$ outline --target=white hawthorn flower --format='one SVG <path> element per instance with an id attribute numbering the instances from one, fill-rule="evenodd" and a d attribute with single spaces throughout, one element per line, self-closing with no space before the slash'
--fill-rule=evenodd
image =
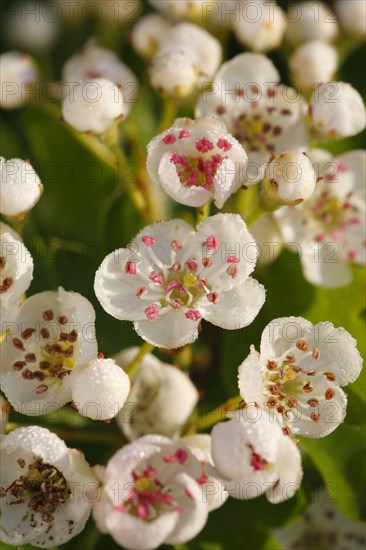
<path id="1" fill-rule="evenodd" d="M 248 11 L 253 3 L 249 0 L 238 4 L 238 15 L 233 19 L 232 26 L 235 34 L 239 42 L 251 50 L 259 52 L 265 52 L 277 48 L 281 45 L 282 39 L 286 26 L 285 14 L 279 6 L 274 3 L 261 0 L 257 0 L 252 8 L 256 10 L 257 14 L 253 19 L 248 17 Z"/>
<path id="2" fill-rule="evenodd" d="M 337 21 L 335 15 L 324 3 L 320 2 L 304 1 L 306 2 L 291 3 L 288 9 L 286 18 L 287 22 L 286 37 L 292 44 L 299 44 L 311 40 L 321 40 L 329 42 L 336 38 L 339 30 Z"/>
<path id="3" fill-rule="evenodd" d="M 20 304 L 23 295 L 28 289 L 33 278 L 33 260 L 31 255 L 23 243 L 19 235 L 4 223 L 0 222 L 0 321 L 1 323 L 0 334 L 2 334 L 9 328 L 6 322 L 10 322 L 16 314 L 17 308 Z"/>
<path id="4" fill-rule="evenodd" d="M 320 136 L 328 137 L 343 138 L 355 135 L 363 131 L 366 125 L 366 116 L 365 107 L 361 96 L 357 90 L 347 83 L 341 82 L 327 82 L 319 85 L 312 95 L 309 107 L 309 114 L 313 128 L 318 132 Z"/>
<path id="5" fill-rule="evenodd" d="M 88 496 L 88 492 L 97 487 L 97 482 L 81 451 L 74 449 L 68 449 L 64 442 L 56 435 L 44 428 L 36 426 L 31 426 L 16 429 L 0 441 L 1 465 L 1 494 L 0 503 L 1 517 L 0 521 L 1 537 L 4 543 L 17 546 L 28 544 L 38 547 L 49 548 L 64 544 L 83 530 L 91 510 L 91 500 Z"/>
<path id="6" fill-rule="evenodd" d="M 362 0 L 337 0 L 336 2 L 335 9 L 342 28 L 350 34 L 360 38 L 364 38 L 366 34 L 366 3 Z"/>
<path id="7" fill-rule="evenodd" d="M 139 20 L 133 28 L 131 34 L 131 40 L 134 48 L 143 58 L 151 59 L 155 54 L 165 39 L 172 26 L 171 21 L 162 15 L 152 13 L 146 15 L 139 19 Z"/>
<path id="8" fill-rule="evenodd" d="M 151 84 L 161 94 L 168 97 L 181 99 L 186 98 L 199 91 L 202 84 L 210 80 L 220 64 L 222 56 L 222 48 L 219 41 L 199 26 L 189 23 L 181 23 L 173 26 L 162 43 L 152 61 L 150 72 Z"/>
<path id="9" fill-rule="evenodd" d="M 313 197 L 297 206 L 279 208 L 274 214 L 284 241 L 298 243 L 301 249 L 301 261 L 306 279 L 313 284 L 334 288 L 351 283 L 352 275 L 349 265 L 353 263 L 364 265 L 366 261 L 365 224 L 366 205 L 365 198 L 366 154 L 361 150 L 350 151 L 335 157 L 323 150 L 310 150 L 309 156 L 322 180 L 317 183 Z"/>
<path id="10" fill-rule="evenodd" d="M 97 79 L 105 79 L 110 81 L 117 85 L 121 92 L 123 97 L 123 102 L 126 115 L 130 106 L 136 99 L 138 85 L 137 78 L 127 65 L 124 64 L 113 51 L 98 46 L 94 40 L 89 40 L 81 52 L 75 54 L 68 59 L 63 67 L 63 81 L 66 87 L 71 87 L 70 91 L 72 94 L 72 85 L 81 81 L 94 81 Z M 116 91 L 114 101 L 116 101 L 118 95 Z"/>
<path id="11" fill-rule="evenodd" d="M 304 101 L 295 90 L 279 84 L 279 75 L 277 70 L 269 59 L 263 55 L 251 53 L 243 53 L 224 63 L 216 75 L 211 89 L 202 93 L 196 109 L 196 116 L 204 116 L 213 115 L 223 121 L 232 135 L 242 144 L 248 155 L 247 181 L 254 183 L 262 179 L 264 167 L 271 154 L 277 155 L 286 150 L 291 149 L 305 150 L 307 146 L 308 137 L 304 122 L 306 111 L 306 105 Z"/>
<path id="12" fill-rule="evenodd" d="M 262 334 L 259 354 L 252 345 L 249 355 L 239 368 L 239 384 L 240 394 L 246 403 L 250 403 L 272 412 L 287 432 L 314 438 L 323 437 L 334 431 L 344 419 L 346 413 L 347 399 L 346 395 L 340 387 L 352 382 L 359 376 L 362 366 L 362 359 L 356 347 L 356 342 L 344 328 L 336 328 L 329 322 L 322 322 L 315 325 L 300 317 L 286 317 L 275 319 L 268 324 Z"/>
<path id="13" fill-rule="evenodd" d="M 247 155 L 239 142 L 228 133 L 224 124 L 212 117 L 193 120 L 186 118 L 180 118 L 175 120 L 172 127 L 154 138 L 148 145 L 147 169 L 152 181 L 161 186 L 171 198 L 182 204 L 195 207 L 202 206 L 213 197 L 218 208 L 222 208 L 229 196 L 240 188 L 244 180 Z"/>
<path id="14" fill-rule="evenodd" d="M 9 51 L 0 55 L 0 107 L 8 110 L 20 107 L 25 104 L 28 98 L 27 93 L 32 89 L 38 78 L 36 64 L 32 57 L 26 54 L 15 51 Z"/>
<path id="15" fill-rule="evenodd" d="M 94 290 L 102 306 L 109 314 L 118 319 L 134 321 L 134 328 L 143 339 L 158 347 L 178 348 L 197 339 L 199 326 L 201 318 L 225 329 L 237 329 L 249 325 L 257 315 L 265 300 L 265 291 L 263 286 L 249 276 L 254 269 L 257 256 L 256 244 L 240 216 L 235 214 L 218 214 L 198 224 L 195 231 L 189 224 L 179 219 L 152 224 L 140 231 L 129 247 L 117 250 L 107 256 L 96 273 Z"/>
<path id="16" fill-rule="evenodd" d="M 0 213 L 6 216 L 16 216 L 21 215 L 29 211 L 38 201 L 42 192 L 43 188 L 39 177 L 31 165 L 29 161 L 24 161 L 20 159 L 13 159 L 7 160 L 0 156 Z"/>
<path id="17" fill-rule="evenodd" d="M 279 157 L 272 157 L 266 168 L 262 188 L 263 198 L 263 202 L 273 203 L 273 208 L 269 207 L 269 210 L 277 208 L 280 205 L 291 205 L 298 204 L 310 198 L 313 194 L 316 186 L 317 176 L 310 160 L 305 153 L 293 151 L 287 151 L 282 153 Z"/>
<path id="18" fill-rule="evenodd" d="M 305 89 L 314 88 L 318 83 L 331 81 L 338 69 L 338 53 L 335 47 L 321 40 L 313 40 L 303 44 L 294 50 L 289 59 L 289 66 L 292 79 L 296 84 Z"/>
<path id="19" fill-rule="evenodd" d="M 72 399 L 72 390 L 78 367 L 87 363 L 97 357 L 97 346 L 95 338 L 95 315 L 93 307 L 87 299 L 75 292 L 67 292 L 60 288 L 57 292 L 47 291 L 34 295 L 26 300 L 20 307 L 11 332 L 2 344 L 3 360 L 1 367 L 2 376 L 1 388 L 14 408 L 24 414 L 35 415 L 44 414 L 62 406 Z M 93 377 L 90 383 L 96 383 Z"/>
<path id="20" fill-rule="evenodd" d="M 62 104 L 62 112 L 64 120 L 78 131 L 90 133 L 101 134 L 110 129 L 116 121 L 122 118 L 126 112 L 126 105 L 125 105 L 122 92 L 118 86 L 111 81 L 103 78 L 87 81 L 82 81 L 72 86 Z"/>
<path id="21" fill-rule="evenodd" d="M 176 443 L 165 437 L 156 435 L 147 435 L 123 447 L 110 459 L 104 471 L 100 469 L 98 473 L 103 479 L 102 496 L 95 504 L 93 512 L 99 530 L 112 536 L 116 543 L 129 550 L 152 550 L 164 543 L 173 545 L 185 543 L 195 537 L 202 529 L 207 521 L 208 511 L 208 504 L 202 497 L 202 485 L 204 478 L 204 466 L 195 457 L 188 447 L 180 443 Z"/>
<path id="22" fill-rule="evenodd" d="M 229 496 L 228 492 L 226 491 L 224 483 L 212 476 L 215 472 L 211 449 L 211 436 L 208 434 L 192 434 L 180 438 L 179 442 L 189 447 L 192 453 L 201 463 L 203 467 L 203 473 L 200 482 L 202 490 L 202 495 L 203 501 L 208 503 L 209 512 L 223 506 Z"/>
<path id="23" fill-rule="evenodd" d="M 151 354 L 146 354 L 132 378 L 132 388 L 124 407 L 120 412 L 116 419 L 121 429 L 129 441 L 134 440 L 146 434 L 161 434 L 175 439 L 179 436 L 183 427 L 187 421 L 198 401 L 198 391 L 187 375 L 174 366 L 162 362 Z M 124 370 L 136 356 L 140 349 L 136 347 L 126 349 L 114 356 L 115 362 Z"/>
<path id="24" fill-rule="evenodd" d="M 225 481 L 226 489 L 232 497 L 245 500 L 255 498 L 265 493 L 268 500 L 273 503 L 279 503 L 291 498 L 300 487 L 302 477 L 301 456 L 297 447 L 290 437 L 284 435 L 278 423 L 273 421 L 263 409 L 256 409 L 256 417 L 249 415 L 249 411 L 245 409 L 237 411 L 229 421 L 217 423 L 212 430 L 212 454 L 215 466 L 221 479 Z"/>
<path id="25" fill-rule="evenodd" d="M 280 542 L 281 546 L 289 550 L 306 550 L 312 548 L 331 548 L 334 550 L 364 550 L 366 542 L 366 531 L 364 522 L 357 522 L 343 516 L 336 506 L 337 499 L 328 494 L 325 490 L 321 490 L 314 494 L 312 500 L 305 510 L 302 516 L 288 526 L 278 529 L 273 530 L 272 533 L 276 539 Z"/>

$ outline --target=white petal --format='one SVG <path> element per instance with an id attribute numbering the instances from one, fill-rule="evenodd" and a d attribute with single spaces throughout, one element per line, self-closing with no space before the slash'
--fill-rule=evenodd
<path id="1" fill-rule="evenodd" d="M 263 305 L 265 300 L 265 288 L 250 276 L 249 278 L 230 289 L 219 293 L 219 301 L 216 303 L 209 303 L 206 297 L 199 302 L 199 307 L 203 312 L 204 319 L 226 330 L 235 330 L 248 325 L 255 319 Z"/>
<path id="2" fill-rule="evenodd" d="M 186 318 L 184 312 L 180 310 L 172 310 L 152 321 L 151 320 L 135 321 L 134 326 L 137 333 L 146 341 L 153 345 L 170 349 L 176 349 L 194 341 L 198 338 L 198 328 L 199 321 L 195 321 Z"/>
<path id="3" fill-rule="evenodd" d="M 11 286 L 6 290 L 0 294 L 0 308 L 1 322 L 11 321 L 16 313 L 15 312 L 16 307 L 20 304 L 21 297 L 29 287 L 33 277 L 33 260 L 31 255 L 27 249 L 18 237 L 14 237 L 10 232 L 1 232 L 1 256 L 5 264 L 1 271 L 1 275 L 2 283 L 6 278 L 10 277 L 12 281 Z M 4 332 L 1 328 L 0 332 Z"/>
<path id="4" fill-rule="evenodd" d="M 352 274 L 348 262 L 342 259 L 339 253 L 337 253 L 334 243 L 317 243 L 308 241 L 304 241 L 301 251 L 301 261 L 304 272 L 304 277 L 312 284 L 328 288 L 338 288 L 350 284 L 352 279 Z"/>
<path id="5" fill-rule="evenodd" d="M 239 393 L 246 403 L 257 403 L 261 405 L 263 404 L 264 385 L 263 386 L 262 372 L 260 366 L 260 354 L 256 352 L 254 346 L 251 346 L 251 350 L 248 356 L 239 367 L 238 377 Z"/>
<path id="6" fill-rule="evenodd" d="M 366 150 L 354 150 L 352 151 L 348 151 L 338 156 L 333 160 L 336 162 L 341 162 L 345 164 L 353 176 L 353 191 L 360 192 L 363 196 L 365 193 L 365 187 L 364 183 L 366 172 Z"/>
<path id="7" fill-rule="evenodd" d="M 336 375 L 336 381 L 340 386 L 344 386 L 356 380 L 360 374 L 362 367 L 362 358 L 357 348 L 357 343 L 350 333 L 342 327 L 335 328 L 331 322 L 322 322 L 315 325 L 312 330 L 305 334 L 304 339 L 307 341 L 310 348 L 315 347 L 319 348 L 320 354 L 318 370 L 331 371 Z"/>
<path id="8" fill-rule="evenodd" d="M 278 256 L 282 250 L 283 242 L 275 218 L 270 214 L 263 214 L 249 227 L 259 248 L 259 252 L 258 265 L 266 265 L 273 262 Z"/>
<path id="9" fill-rule="evenodd" d="M 126 512 L 120 512 L 114 509 L 110 509 L 105 519 L 107 528 L 112 537 L 119 545 L 128 550 L 154 550 L 164 543 L 167 537 L 172 531 L 177 523 L 179 516 L 178 512 L 173 511 L 162 514 L 156 519 L 150 522 L 145 521 Z"/>
<path id="10" fill-rule="evenodd" d="M 266 326 L 262 334 L 260 349 L 261 356 L 265 360 L 269 360 L 283 355 L 288 350 L 295 345 L 298 340 L 302 339 L 305 333 L 312 328 L 312 323 L 301 317 L 292 317 L 294 316 L 274 319 Z"/>
<path id="11" fill-rule="evenodd" d="M 232 286 L 233 284 L 237 285 L 242 281 L 247 278 L 254 269 L 258 254 L 257 246 L 254 239 L 248 230 L 246 224 L 238 214 L 218 214 L 208 218 L 197 225 L 197 240 L 201 245 L 202 254 L 206 253 L 204 245 L 208 237 L 215 235 L 219 240 L 219 245 L 216 251 L 212 254 L 207 254 L 212 260 L 212 266 L 202 271 L 202 275 L 213 285 L 215 290 L 219 291 Z M 234 281 L 227 273 L 225 267 L 229 256 L 236 256 L 239 262 L 235 264 L 238 269 L 237 275 Z"/>
<path id="12" fill-rule="evenodd" d="M 54 465 L 64 473 L 65 477 L 69 477 L 72 471 L 67 446 L 58 436 L 47 429 L 37 426 L 29 426 L 15 429 L 4 438 L 1 443 L 1 449 L 5 450 L 9 453 L 20 452 L 24 451 L 30 453 L 43 459 L 44 462 Z"/>
<path id="13" fill-rule="evenodd" d="M 104 420 L 113 418 L 122 408 L 126 400 L 130 390 L 130 380 L 126 373 L 111 359 L 96 359 L 87 364 L 76 368 L 71 375 L 70 382 L 72 386 L 72 398 L 79 412 L 83 415 L 95 420 Z"/>
<path id="14" fill-rule="evenodd" d="M 268 500 L 274 504 L 290 499 L 300 487 L 303 474 L 301 463 L 301 455 L 299 450 L 296 445 L 288 436 L 284 436 L 281 440 L 279 456 L 277 457 L 276 468 L 278 475 L 278 484 L 268 490 L 266 494 Z"/>
<path id="15" fill-rule="evenodd" d="M 0 179 L 1 183 L 0 190 L 0 210 L 3 215 L 10 216 L 14 216 L 28 211 L 36 204 L 40 197 L 42 188 L 40 179 L 30 164 L 20 159 L 12 159 L 7 161 L 1 161 L 0 166 Z"/>
<path id="16" fill-rule="evenodd" d="M 190 476 L 185 473 L 181 473 L 175 478 L 172 490 L 174 497 L 180 504 L 182 511 L 178 516 L 178 521 L 172 533 L 170 533 L 166 540 L 166 544 L 181 544 L 189 541 L 195 537 L 203 528 L 207 522 L 208 514 L 208 508 L 207 503 L 202 501 L 202 494 L 200 486 Z"/>

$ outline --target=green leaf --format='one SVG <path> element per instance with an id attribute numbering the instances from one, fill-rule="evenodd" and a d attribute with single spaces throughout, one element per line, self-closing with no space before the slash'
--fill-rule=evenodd
<path id="1" fill-rule="evenodd" d="M 365 427 L 351 426 L 344 423 L 333 434 L 321 439 L 311 439 L 301 438 L 301 446 L 310 457 L 314 465 L 319 471 L 326 485 L 328 490 L 337 502 L 338 508 L 347 516 L 358 521 L 365 512 L 366 498 L 363 490 L 365 481 L 365 471 L 362 465 L 366 446 L 366 432 Z"/>

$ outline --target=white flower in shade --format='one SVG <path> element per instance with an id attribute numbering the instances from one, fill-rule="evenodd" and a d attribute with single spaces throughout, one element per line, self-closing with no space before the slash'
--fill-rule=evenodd
<path id="1" fill-rule="evenodd" d="M 352 35 L 362 38 L 366 36 L 366 3 L 362 0 L 337 0 L 335 7 L 336 12 L 341 24 L 342 28 Z"/>
<path id="2" fill-rule="evenodd" d="M 4 34 L 10 43 L 19 48 L 39 54 L 44 49 L 51 48 L 60 35 L 60 19 L 58 9 L 53 6 L 46 10 L 40 1 L 27 0 L 19 4 L 15 4 L 15 9 L 11 10 L 5 10 L 4 17 Z"/>
<path id="3" fill-rule="evenodd" d="M 254 5 L 252 1 L 247 1 L 237 4 L 238 8 L 238 12 L 232 23 L 233 29 L 236 36 L 240 43 L 252 50 L 259 52 L 265 52 L 277 48 L 281 45 L 283 35 L 285 31 L 286 25 L 285 15 L 281 8 L 274 3 L 261 0 L 257 0 Z M 250 4 L 252 9 L 256 10 L 256 16 L 253 18 L 248 17 L 250 10 Z"/>
<path id="4" fill-rule="evenodd" d="M 343 138 L 355 135 L 363 131 L 366 125 L 366 116 L 365 107 L 361 96 L 357 90 L 353 88 L 350 84 L 342 82 L 327 82 L 319 85 L 312 95 L 309 107 L 309 114 L 313 128 L 318 132 L 320 136 L 328 137 Z"/>
<path id="5" fill-rule="evenodd" d="M 72 86 L 62 104 L 62 112 L 64 120 L 78 131 L 98 134 L 102 134 L 111 128 L 115 122 L 122 118 L 125 114 L 126 110 L 122 92 L 118 86 L 109 80 L 102 78 L 91 81 L 82 81 Z"/>
<path id="6" fill-rule="evenodd" d="M 35 415 L 45 414 L 62 406 L 71 400 L 72 385 L 78 371 L 77 367 L 97 358 L 97 346 L 95 338 L 95 312 L 89 301 L 78 293 L 67 292 L 60 288 L 58 292 L 48 291 L 37 294 L 29 298 L 20 306 L 11 334 L 7 335 L 2 345 L 3 360 L 1 366 L 2 379 L 1 387 L 13 407 L 24 414 Z"/>
<path id="7" fill-rule="evenodd" d="M 315 40 L 332 41 L 338 34 L 338 24 L 334 14 L 324 3 L 320 2 L 305 1 L 300 3 L 290 3 L 287 13 L 287 21 L 286 38 L 293 44 L 297 44 L 311 40 Z"/>
<path id="8" fill-rule="evenodd" d="M 112 82 L 118 86 L 122 93 L 126 115 L 132 103 L 136 100 L 138 85 L 137 79 L 133 72 L 123 63 L 113 51 L 98 46 L 94 40 L 89 40 L 82 51 L 71 56 L 63 67 L 63 81 L 67 87 L 72 88 L 73 84 L 82 81 L 94 81 L 97 79 L 106 79 Z M 119 95 L 115 92 L 115 101 Z"/>
<path id="9" fill-rule="evenodd" d="M 271 154 L 278 154 L 289 149 L 305 150 L 307 146 L 308 137 L 304 122 L 304 118 L 306 111 L 306 105 L 304 101 L 294 89 L 278 84 L 279 74 L 270 60 L 263 55 L 251 53 L 244 53 L 223 64 L 215 77 L 211 89 L 202 93 L 196 109 L 196 116 L 214 115 L 225 123 L 229 131 L 243 146 L 248 154 L 249 162 L 246 172 L 247 182 L 255 183 L 263 177 L 264 166 Z"/>
<path id="10" fill-rule="evenodd" d="M 301 45 L 294 51 L 289 59 L 289 66 L 292 78 L 295 83 L 301 87 L 306 88 L 314 88 L 318 83 L 331 81 L 335 74 L 338 68 L 338 53 L 335 47 L 321 40 L 312 40 Z"/>
<path id="11" fill-rule="evenodd" d="M 279 157 L 272 157 L 267 166 L 264 177 L 262 189 L 263 197 L 263 202 L 273 203 L 273 208 L 269 205 L 269 210 L 274 209 L 283 204 L 290 205 L 298 204 L 310 198 L 313 194 L 315 189 L 317 178 L 314 168 L 308 156 L 304 153 L 293 151 L 287 151 L 282 153 Z"/>
<path id="12" fill-rule="evenodd" d="M 188 376 L 175 367 L 162 362 L 151 354 L 146 354 L 132 378 L 132 388 L 124 407 L 117 416 L 117 421 L 124 434 L 130 441 L 147 434 L 160 434 L 173 438 L 177 438 L 192 412 L 198 400 L 198 392 Z M 125 369 L 138 354 L 139 348 L 133 347 L 125 350 L 116 355 L 114 359 L 119 366 Z"/>
<path id="13" fill-rule="evenodd" d="M 217 423 L 212 430 L 212 454 L 215 466 L 230 496 L 243 500 L 255 498 L 265 493 L 268 500 L 273 503 L 278 503 L 291 498 L 300 487 L 302 477 L 301 456 L 297 447 L 290 437 L 284 435 L 278 423 L 273 421 L 266 412 L 260 409 L 256 409 L 256 417 L 248 414 L 249 410 L 238 410 L 229 421 Z"/>
<path id="14" fill-rule="evenodd" d="M 351 283 L 352 275 L 349 267 L 351 263 L 366 264 L 365 225 L 366 204 L 365 199 L 366 153 L 361 150 L 350 151 L 337 157 L 321 150 L 310 150 L 309 156 L 322 180 L 317 183 L 315 192 L 311 198 L 298 206 L 281 208 L 273 213 L 285 243 L 296 242 L 301 248 L 301 261 L 306 279 L 313 284 L 328 287 L 337 287 Z"/>
<path id="15" fill-rule="evenodd" d="M 0 334 L 3 334 L 8 328 L 6 323 L 12 320 L 21 301 L 23 295 L 28 289 L 33 278 L 33 260 L 31 255 L 21 240 L 19 235 L 4 223 L 0 222 L 0 321 L 1 323 Z"/>
<path id="16" fill-rule="evenodd" d="M 221 61 L 222 55 L 222 49 L 219 41 L 202 28 L 190 23 L 180 23 L 172 27 L 153 59 L 150 69 L 150 75 L 152 86 L 162 95 L 174 98 L 183 99 L 198 91 L 203 83 L 211 80 Z"/>
<path id="17" fill-rule="evenodd" d="M 51 548 L 65 543 L 83 530 L 91 510 L 91 499 L 87 492 L 97 488 L 97 480 L 81 452 L 75 449 L 69 449 L 59 437 L 48 430 L 37 426 L 31 426 L 16 429 L 2 439 L 0 444 L 1 460 L 1 493 L 0 504 L 1 516 L 0 523 L 2 542 L 17 546 L 28 544 L 38 547 Z"/>
<path id="18" fill-rule="evenodd" d="M 164 543 L 172 545 L 185 543 L 195 537 L 202 529 L 207 521 L 208 511 L 208 504 L 202 497 L 202 475 L 204 471 L 202 464 L 195 457 L 188 447 L 159 435 L 147 435 L 125 446 L 110 459 L 104 471 L 100 469 L 98 473 L 103 479 L 102 496 L 95 504 L 93 512 L 98 528 L 105 533 L 109 533 L 120 546 L 129 550 L 152 550 Z"/>
<path id="19" fill-rule="evenodd" d="M 229 495 L 225 488 L 224 483 L 212 476 L 215 473 L 213 460 L 211 452 L 211 436 L 208 434 L 192 434 L 180 438 L 179 442 L 188 446 L 191 451 L 201 463 L 203 468 L 202 476 L 200 480 L 200 484 L 202 489 L 202 495 L 203 501 L 208 503 L 209 511 L 215 510 L 223 505 L 226 501 Z"/>
<path id="20" fill-rule="evenodd" d="M 177 348 L 197 340 L 199 320 L 203 319 L 226 329 L 237 329 L 249 325 L 257 315 L 265 300 L 265 291 L 263 286 L 249 276 L 254 269 L 257 256 L 257 248 L 254 240 L 240 216 L 235 214 L 220 214 L 209 218 L 197 225 L 196 231 L 187 223 L 179 219 L 156 223 L 146 227 L 138 234 L 129 247 L 117 250 L 107 256 L 96 273 L 94 290 L 103 308 L 117 319 L 134 321 L 134 328 L 143 339 L 156 346 L 168 348 Z"/>
<path id="21" fill-rule="evenodd" d="M 152 13 L 146 15 L 139 19 L 139 20 L 133 28 L 131 34 L 131 38 L 132 44 L 136 51 L 142 56 L 148 59 L 153 57 L 165 39 L 172 25 L 171 21 L 159 14 Z"/>
<path id="22" fill-rule="evenodd" d="M 313 498 L 303 514 L 295 523 L 282 528 L 273 530 L 272 533 L 276 539 L 280 542 L 281 546 L 289 550 L 307 550 L 311 548 L 331 548 L 334 550 L 364 550 L 366 542 L 366 528 L 364 522 L 357 522 L 345 517 L 339 511 L 336 506 L 337 499 L 327 494 L 324 489 L 313 495 Z"/>
<path id="23" fill-rule="evenodd" d="M 315 325 L 300 317 L 286 317 L 272 320 L 263 331 L 261 340 L 260 353 L 256 352 L 253 346 L 249 355 L 239 368 L 239 384 L 240 394 L 247 403 L 254 403 L 271 411 L 284 427 L 285 433 L 292 433 L 314 438 L 324 437 L 336 429 L 346 415 L 347 396 L 340 387 L 352 382 L 359 376 L 362 366 L 362 359 L 356 347 L 356 342 L 344 328 L 336 328 L 329 322 L 322 322 Z"/>
<path id="24" fill-rule="evenodd" d="M 27 95 L 32 89 L 38 78 L 36 66 L 33 58 L 26 54 L 15 51 L 11 51 L 0 54 L 0 107 L 4 109 L 14 109 L 20 107 L 25 104 L 28 98 L 32 94 Z"/>
<path id="25" fill-rule="evenodd" d="M 171 128 L 154 138 L 148 145 L 147 169 L 152 180 L 163 188 L 173 199 L 182 204 L 195 207 L 202 206 L 213 197 L 218 208 L 222 207 L 229 196 L 240 188 L 245 177 L 245 169 L 247 161 L 247 156 L 243 148 L 237 140 L 227 133 L 225 125 L 212 117 L 194 120 L 186 118 L 176 119 Z"/>
<path id="26" fill-rule="evenodd" d="M 272 263 L 279 255 L 283 246 L 283 240 L 275 219 L 270 213 L 263 214 L 250 226 L 250 230 L 258 246 L 259 254 L 257 265 L 262 266 Z"/>
<path id="27" fill-rule="evenodd" d="M 29 211 L 38 201 L 42 192 L 43 188 L 39 177 L 31 165 L 29 161 L 24 161 L 20 159 L 11 159 L 6 161 L 4 157 L 0 157 L 0 213 L 6 216 L 14 216 L 21 215 Z"/>
<path id="28" fill-rule="evenodd" d="M 128 376 L 116 363 L 113 359 L 107 359 L 102 358 L 95 359 L 84 365 L 77 367 L 74 374 L 70 379 L 72 401 L 81 414 L 95 420 L 109 420 L 115 417 L 124 405 L 129 394 L 130 390 L 130 381 Z"/>

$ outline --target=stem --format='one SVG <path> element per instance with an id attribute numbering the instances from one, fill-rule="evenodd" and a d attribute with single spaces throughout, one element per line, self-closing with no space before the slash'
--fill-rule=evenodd
<path id="1" fill-rule="evenodd" d="M 163 107 L 162 116 L 158 132 L 159 134 L 166 130 L 171 126 L 173 122 L 176 117 L 177 112 L 177 108 L 176 104 L 171 101 L 167 100 L 164 103 Z"/>
<path id="2" fill-rule="evenodd" d="M 234 412 L 239 409 L 243 400 L 241 396 L 236 396 L 229 399 L 223 404 L 209 412 L 199 418 L 195 424 L 193 424 L 188 428 L 187 433 L 190 434 L 206 429 L 225 419 L 228 412 Z"/>
<path id="3" fill-rule="evenodd" d="M 145 199 L 141 192 L 136 185 L 136 180 L 133 175 L 133 171 L 130 170 L 130 164 L 126 156 L 118 142 L 108 145 L 117 160 L 117 173 L 121 178 L 136 208 L 145 219 L 147 218 L 147 207 Z"/>
<path id="4" fill-rule="evenodd" d="M 197 208 L 197 223 L 201 222 L 208 218 L 210 213 L 210 201 L 209 201 L 202 206 L 203 207 Z"/>
<path id="5" fill-rule="evenodd" d="M 127 374 L 131 377 L 135 372 L 136 371 L 145 355 L 151 352 L 155 349 L 155 346 L 146 342 L 141 346 L 141 347 L 138 353 L 134 359 L 129 364 L 126 369 Z"/>

